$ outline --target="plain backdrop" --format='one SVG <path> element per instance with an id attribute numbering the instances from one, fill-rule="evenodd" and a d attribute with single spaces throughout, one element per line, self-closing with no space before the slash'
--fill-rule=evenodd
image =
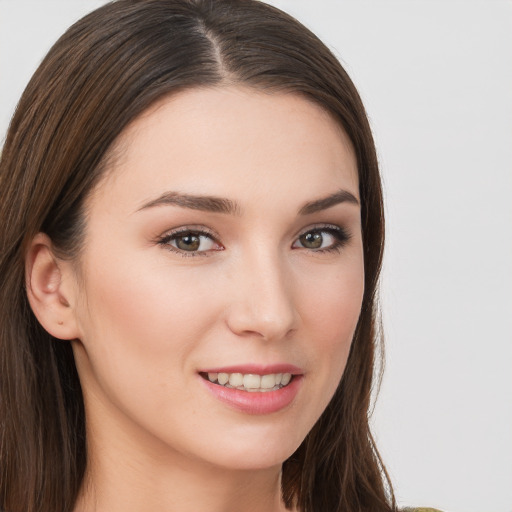
<path id="1" fill-rule="evenodd" d="M 387 244 L 382 293 L 387 362 L 385 377 L 372 419 L 379 446 L 395 486 L 398 502 L 403 505 L 428 505 L 452 512 L 512 512 L 512 19 L 512 2 L 503 0 L 278 0 L 271 2 L 289 12 L 315 31 L 341 60 L 358 87 L 366 105 L 376 139 L 386 195 Z M 53 42 L 75 20 L 106 1 L 99 0 L 0 0 L 0 140 L 4 137 L 15 104 L 33 71 Z"/>

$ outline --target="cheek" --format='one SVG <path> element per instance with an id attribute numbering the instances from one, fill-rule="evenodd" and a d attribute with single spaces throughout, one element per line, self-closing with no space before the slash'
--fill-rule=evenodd
<path id="1" fill-rule="evenodd" d="M 193 335 L 199 328 L 197 311 L 201 310 L 206 321 L 214 302 L 204 291 L 204 282 L 185 268 L 181 269 L 170 268 L 161 262 L 125 260 L 110 264 L 100 263 L 94 267 L 95 271 L 88 280 L 86 295 L 91 309 L 88 318 L 95 323 L 94 328 L 110 339 L 127 336 L 124 345 L 130 340 L 141 350 L 165 350 L 173 343 L 184 349 L 184 344 L 180 341 L 183 337 L 190 342 L 195 339 Z"/>
<path id="2" fill-rule="evenodd" d="M 313 338 L 323 340 L 328 345 L 334 347 L 344 345 L 351 340 L 354 331 L 360 314 L 364 290 L 364 267 L 361 258 L 352 260 L 345 264 L 340 264 L 337 269 L 328 268 L 324 273 L 318 272 L 309 280 L 303 280 L 299 292 L 302 304 L 302 314 L 307 316 L 307 323 L 317 330 L 318 335 Z M 304 274 L 313 276 L 311 272 Z"/>
<path id="3" fill-rule="evenodd" d="M 319 406 L 319 410 L 325 407 L 335 391 L 343 374 L 354 334 L 360 314 L 364 290 L 364 268 L 362 256 L 351 260 L 349 264 L 339 266 L 338 272 L 331 272 L 318 281 L 315 287 L 312 282 L 304 283 L 300 293 L 303 298 L 303 306 L 302 311 L 304 323 L 307 327 L 308 358 L 312 366 L 317 369 L 316 376 L 318 380 L 318 386 L 325 390 L 325 398 Z"/>
<path id="4" fill-rule="evenodd" d="M 190 382 L 196 352 L 218 316 L 215 298 L 208 295 L 204 279 L 195 278 L 189 269 L 168 266 L 160 257 L 154 261 L 150 258 L 126 258 L 90 261 L 90 271 L 86 279 L 87 286 L 81 311 L 83 349 L 76 351 L 77 364 L 87 404 L 101 423 L 106 417 L 120 418 L 122 424 L 135 425 L 159 438 L 169 436 L 169 424 L 174 426 L 173 431 L 179 432 L 181 427 L 175 413 L 179 410 L 183 416 L 189 418 L 188 429 L 192 429 L 197 400 Z"/>
<path id="5" fill-rule="evenodd" d="M 150 259 L 125 258 L 91 262 L 90 267 L 94 272 L 90 271 L 86 279 L 87 287 L 85 294 L 86 304 L 81 308 L 82 336 L 90 370 L 103 389 L 129 390 L 134 397 L 144 393 L 156 399 L 158 390 L 174 388 L 182 383 L 178 376 L 190 369 L 191 360 L 190 356 L 201 343 L 202 338 L 217 317 L 217 306 L 212 298 L 199 287 L 206 285 L 184 269 L 171 269 L 160 260 L 155 262 Z"/>

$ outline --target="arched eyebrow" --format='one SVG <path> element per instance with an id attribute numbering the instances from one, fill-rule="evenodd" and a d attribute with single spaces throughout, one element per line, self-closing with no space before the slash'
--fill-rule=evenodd
<path id="1" fill-rule="evenodd" d="M 351 192 L 344 190 L 340 190 L 335 193 L 324 198 L 321 198 L 307 203 L 299 209 L 299 215 L 308 215 L 330 208 L 338 204 L 346 202 L 357 205 L 359 205 L 359 201 Z"/>
<path id="2" fill-rule="evenodd" d="M 167 205 L 171 205 L 196 210 L 235 215 L 240 215 L 241 211 L 239 204 L 229 199 L 214 196 L 194 195 L 184 194 L 176 192 L 166 192 L 159 197 L 144 204 L 138 211 L 158 206 Z"/>
<path id="3" fill-rule="evenodd" d="M 215 196 L 196 195 L 192 195 L 175 192 L 166 192 L 157 198 L 146 203 L 137 210 L 140 211 L 158 206 L 169 205 L 181 207 L 196 210 L 240 216 L 242 209 L 238 203 L 229 199 Z M 308 202 L 301 207 L 298 212 L 299 215 L 309 215 L 332 207 L 338 204 L 346 202 L 359 205 L 359 201 L 351 192 L 344 190 L 340 190 L 328 196 Z"/>

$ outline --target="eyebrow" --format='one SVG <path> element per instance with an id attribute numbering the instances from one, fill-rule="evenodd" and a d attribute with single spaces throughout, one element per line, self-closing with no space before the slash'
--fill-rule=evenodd
<path id="1" fill-rule="evenodd" d="M 237 215 L 241 215 L 241 209 L 238 203 L 229 199 L 214 196 L 194 195 L 184 194 L 176 192 L 165 192 L 159 197 L 144 204 L 138 211 L 144 210 L 158 206 L 168 205 L 177 206 L 190 209 L 224 214 Z M 344 190 L 340 190 L 326 197 L 308 202 L 301 207 L 298 212 L 299 215 L 309 215 L 332 207 L 338 204 L 346 202 L 359 205 L 359 201 L 351 192 Z"/>
<path id="2" fill-rule="evenodd" d="M 299 215 L 308 215 L 330 208 L 341 203 L 349 203 L 359 205 L 359 201 L 351 192 L 344 190 L 340 190 L 335 193 L 324 198 L 318 199 L 307 203 L 299 209 Z"/>
<path id="3" fill-rule="evenodd" d="M 157 198 L 148 202 L 141 207 L 139 211 L 157 206 L 168 205 L 178 206 L 196 210 L 235 215 L 240 215 L 241 209 L 237 203 L 228 199 L 212 196 L 194 195 L 184 194 L 176 192 L 166 192 Z"/>

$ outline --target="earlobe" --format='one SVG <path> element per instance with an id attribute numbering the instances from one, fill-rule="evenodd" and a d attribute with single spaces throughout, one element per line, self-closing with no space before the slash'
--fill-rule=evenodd
<path id="1" fill-rule="evenodd" d="M 69 280 L 69 263 L 58 259 L 53 252 L 51 240 L 46 234 L 40 233 L 35 236 L 27 253 L 25 270 L 27 295 L 31 307 L 36 317 L 45 330 L 55 337 L 64 340 L 70 340 L 78 338 L 78 332 L 74 308 L 72 307 L 74 303 L 73 290 L 70 286 L 65 287 L 65 282 Z"/>

